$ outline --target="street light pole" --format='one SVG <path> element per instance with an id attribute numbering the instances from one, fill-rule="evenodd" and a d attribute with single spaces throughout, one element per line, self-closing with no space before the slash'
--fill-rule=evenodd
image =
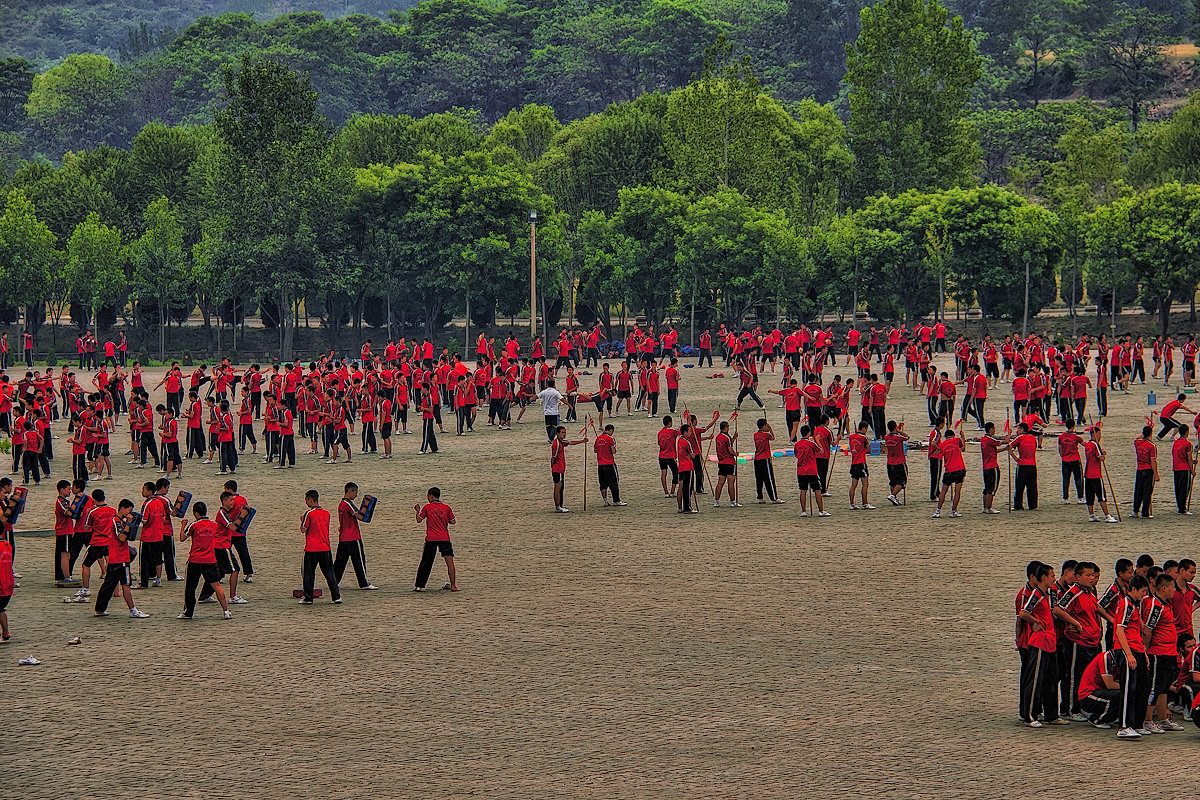
<path id="1" fill-rule="evenodd" d="M 530 336 L 531 348 L 536 338 L 536 323 L 537 315 L 536 292 L 536 234 L 537 212 L 533 210 L 529 211 L 530 234 Z"/>

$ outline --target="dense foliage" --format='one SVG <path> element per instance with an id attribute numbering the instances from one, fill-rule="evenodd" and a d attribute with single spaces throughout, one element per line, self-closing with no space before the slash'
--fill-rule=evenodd
<path id="1" fill-rule="evenodd" d="M 0 306 L 23 307 L 35 327 L 44 308 L 101 324 L 122 315 L 145 345 L 167 346 L 166 326 L 199 308 L 211 330 L 259 312 L 287 352 L 298 312 L 318 316 L 335 342 L 345 324 L 417 326 L 432 334 L 454 314 L 480 325 L 528 314 L 529 210 L 537 210 L 538 305 L 544 319 L 612 322 L 616 315 L 694 317 L 702 323 L 808 317 L 823 310 L 907 320 L 937 311 L 946 297 L 977 306 L 986 318 L 1019 319 L 1059 300 L 1072 307 L 1086 299 L 1107 311 L 1138 301 L 1166 323 L 1173 303 L 1190 301 L 1200 275 L 1200 100 L 1188 100 L 1169 118 L 1146 120 L 1174 69 L 1161 48 L 1181 27 L 1175 6 L 1038 2 L 954 5 L 955 18 L 934 0 L 883 0 L 870 8 L 813 0 L 747 3 L 650 0 L 612 5 L 425 0 L 406 13 L 333 19 L 302 12 L 260 22 L 245 13 L 202 18 L 172 38 L 139 28 L 120 57 L 80 52 L 42 69 L 17 57 L 0 63 L 0 152 L 8 183 L 0 210 Z M 1098 99 L 1053 100 L 1080 89 L 1096 90 Z"/>

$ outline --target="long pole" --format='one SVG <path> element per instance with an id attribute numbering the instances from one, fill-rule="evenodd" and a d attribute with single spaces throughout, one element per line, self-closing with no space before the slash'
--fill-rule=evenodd
<path id="1" fill-rule="evenodd" d="M 586 511 L 587 485 L 587 454 L 588 448 L 585 441 L 585 446 L 583 458 L 583 511 Z M 585 424 L 583 430 L 585 439 L 587 438 L 586 433 L 591 422 L 590 414 L 586 418 Z"/>
<path id="2" fill-rule="evenodd" d="M 1012 458 L 1010 453 L 1007 460 L 1008 472 L 1008 512 L 1012 513 L 1013 508 L 1012 477 Z M 1009 430 L 1009 436 L 1011 436 L 1010 417 L 1010 409 L 1006 409 L 1006 426 Z"/>
<path id="3" fill-rule="evenodd" d="M 737 500 L 738 477 L 737 462 L 738 451 L 735 446 L 734 458 L 735 456 L 734 481 L 734 490 L 735 502 L 741 502 Z M 737 441 L 738 431 L 738 416 L 736 411 L 732 414 L 734 422 L 734 440 Z"/>
<path id="4" fill-rule="evenodd" d="M 1025 276 L 1024 299 L 1024 310 L 1022 330 L 1022 338 L 1026 337 L 1028 324 L 1029 310 L 1030 267 L 1031 256 L 1026 252 L 1025 261 Z"/>
<path id="5" fill-rule="evenodd" d="M 537 307 L 536 300 L 536 217 L 531 211 L 530 228 L 530 334 L 531 348 L 536 336 Z"/>
<path id="6" fill-rule="evenodd" d="M 711 480 L 711 477 L 707 468 L 708 461 L 712 446 L 713 440 L 717 434 L 714 433 L 710 435 L 702 463 L 703 470 L 709 487 L 709 491 L 713 493 L 715 498 L 715 490 Z M 712 426 L 717 424 L 715 419 L 710 425 L 710 432 Z M 718 413 L 720 408 L 720 403 L 718 406 Z M 719 433 L 719 425 L 718 430 Z"/>

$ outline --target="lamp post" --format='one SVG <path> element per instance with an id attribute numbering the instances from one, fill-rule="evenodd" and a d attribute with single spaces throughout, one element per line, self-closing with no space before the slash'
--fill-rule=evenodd
<path id="1" fill-rule="evenodd" d="M 530 337 L 531 347 L 536 338 L 537 307 L 536 302 L 536 234 L 537 212 L 532 209 L 529 213 L 530 233 Z"/>

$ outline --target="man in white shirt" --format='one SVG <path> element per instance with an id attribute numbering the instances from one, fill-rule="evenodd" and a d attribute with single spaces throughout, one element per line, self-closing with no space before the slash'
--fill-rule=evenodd
<path id="1" fill-rule="evenodd" d="M 541 402 L 547 433 L 548 442 L 553 441 L 559 422 L 559 404 L 565 398 L 555 387 L 555 379 L 551 376 L 547 381 L 546 387 L 536 395 L 537 399 Z"/>

